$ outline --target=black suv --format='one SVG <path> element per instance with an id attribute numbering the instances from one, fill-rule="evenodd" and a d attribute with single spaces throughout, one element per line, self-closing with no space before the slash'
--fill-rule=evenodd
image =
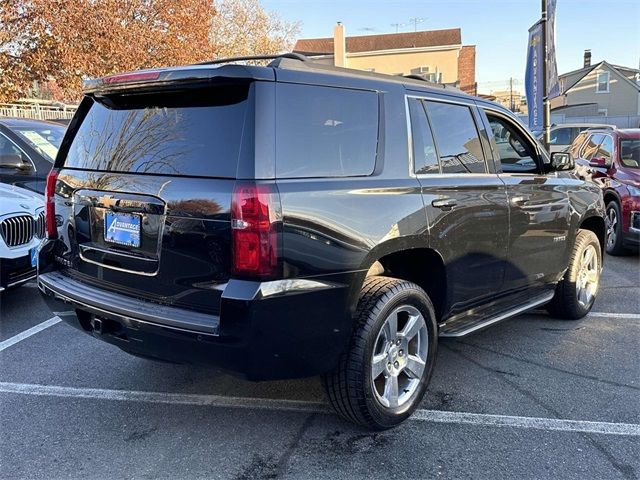
<path id="1" fill-rule="evenodd" d="M 39 253 L 39 287 L 50 304 L 70 324 L 133 355 L 173 362 L 213 365 L 253 380 L 292 378 L 323 374 L 330 399 L 339 415 L 372 428 L 389 428 L 406 418 L 419 405 L 432 373 L 439 337 L 460 337 L 541 304 L 558 317 L 576 319 L 588 314 L 597 293 L 605 231 L 603 199 L 598 187 L 574 178 L 568 153 L 554 154 L 551 158 L 509 111 L 492 103 L 419 80 L 327 67 L 289 53 L 264 66 L 236 64 L 206 64 L 117 75 L 86 83 L 86 94 L 68 130 L 47 185 L 47 239 Z"/>

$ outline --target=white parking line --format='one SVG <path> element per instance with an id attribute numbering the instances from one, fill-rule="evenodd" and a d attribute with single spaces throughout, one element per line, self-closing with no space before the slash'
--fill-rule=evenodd
<path id="1" fill-rule="evenodd" d="M 57 315 L 51 318 L 8 339 L 0 342 L 0 353 L 6 349 L 35 334 L 60 322 L 61 320 Z"/>
<path id="2" fill-rule="evenodd" d="M 0 393 L 116 401 L 129 401 L 162 404 L 204 406 L 295 412 L 318 413 L 330 413 L 328 405 L 321 403 L 290 400 L 238 397 L 231 397 L 216 395 L 186 394 L 69 387 L 5 382 L 0 382 Z M 640 424 L 599 422 L 515 416 L 440 411 L 419 409 L 409 420 L 451 424 L 468 424 L 480 426 L 523 428 L 550 431 L 557 431 L 626 436 L 640 436 Z"/>
<path id="3" fill-rule="evenodd" d="M 619 313 L 597 312 L 590 312 L 587 317 L 604 318 L 616 318 L 625 319 L 640 320 L 640 314 L 628 313 Z"/>

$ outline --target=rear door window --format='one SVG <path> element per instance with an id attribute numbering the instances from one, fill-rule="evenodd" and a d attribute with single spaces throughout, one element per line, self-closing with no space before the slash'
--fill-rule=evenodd
<path id="1" fill-rule="evenodd" d="M 336 177 L 361 176 L 372 174 L 375 166 L 378 138 L 378 97 L 376 92 L 319 86 L 280 83 L 276 87 L 276 174 L 277 178 Z"/>
<path id="2" fill-rule="evenodd" d="M 430 119 L 440 159 L 442 173 L 486 173 L 486 166 L 480 139 L 476 125 L 469 107 L 462 105 L 425 101 Z"/>
<path id="3" fill-rule="evenodd" d="M 65 167 L 99 171 L 188 176 L 235 178 L 248 111 L 248 86 L 206 88 L 181 92 L 166 92 L 108 97 L 97 100 L 87 97 L 83 104 L 88 110 L 74 137 L 64 163 Z"/>

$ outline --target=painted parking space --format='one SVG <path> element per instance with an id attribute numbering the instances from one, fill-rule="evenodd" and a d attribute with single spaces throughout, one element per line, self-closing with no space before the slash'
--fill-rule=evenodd
<path id="1" fill-rule="evenodd" d="M 495 477 L 543 478 L 634 478 L 640 471 L 640 414 L 638 404 L 640 363 L 636 352 L 640 336 L 639 287 L 633 287 L 635 257 L 608 262 L 595 314 L 575 322 L 556 321 L 541 313 L 526 314 L 464 339 L 441 341 L 437 365 L 427 396 L 411 421 L 389 432 L 371 433 L 345 423 L 330 412 L 320 379 L 257 383 L 247 382 L 209 369 L 158 363 L 130 356 L 58 321 L 40 304 L 36 288 L 19 289 L 20 302 L 2 302 L 3 333 L 0 354 L 0 399 L 3 413 L 1 477 L 19 478 L 136 477 L 285 478 L 407 478 L 477 476 L 477 471 Z M 631 289 L 636 298 L 627 299 L 622 289 Z"/>

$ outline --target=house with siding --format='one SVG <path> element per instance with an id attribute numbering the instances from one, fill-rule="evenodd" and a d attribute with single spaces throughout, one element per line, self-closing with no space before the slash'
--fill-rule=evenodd
<path id="1" fill-rule="evenodd" d="M 463 45 L 459 28 L 439 30 L 346 37 L 344 26 L 339 22 L 334 28 L 333 37 L 321 38 L 301 39 L 295 44 L 294 51 L 314 58 L 318 62 L 338 66 L 389 74 L 404 75 L 418 75 L 430 81 L 454 85 L 462 90 L 475 95 L 477 91 L 475 76 L 475 45 Z"/>
<path id="2" fill-rule="evenodd" d="M 562 113 L 569 117 L 574 116 L 592 116 L 596 115 L 609 116 L 640 116 L 640 70 L 633 68 L 614 65 L 604 61 L 591 66 L 590 57 L 590 52 L 586 51 L 584 59 L 584 68 L 563 74 L 559 78 L 561 94 L 551 100 L 552 113 Z"/>

